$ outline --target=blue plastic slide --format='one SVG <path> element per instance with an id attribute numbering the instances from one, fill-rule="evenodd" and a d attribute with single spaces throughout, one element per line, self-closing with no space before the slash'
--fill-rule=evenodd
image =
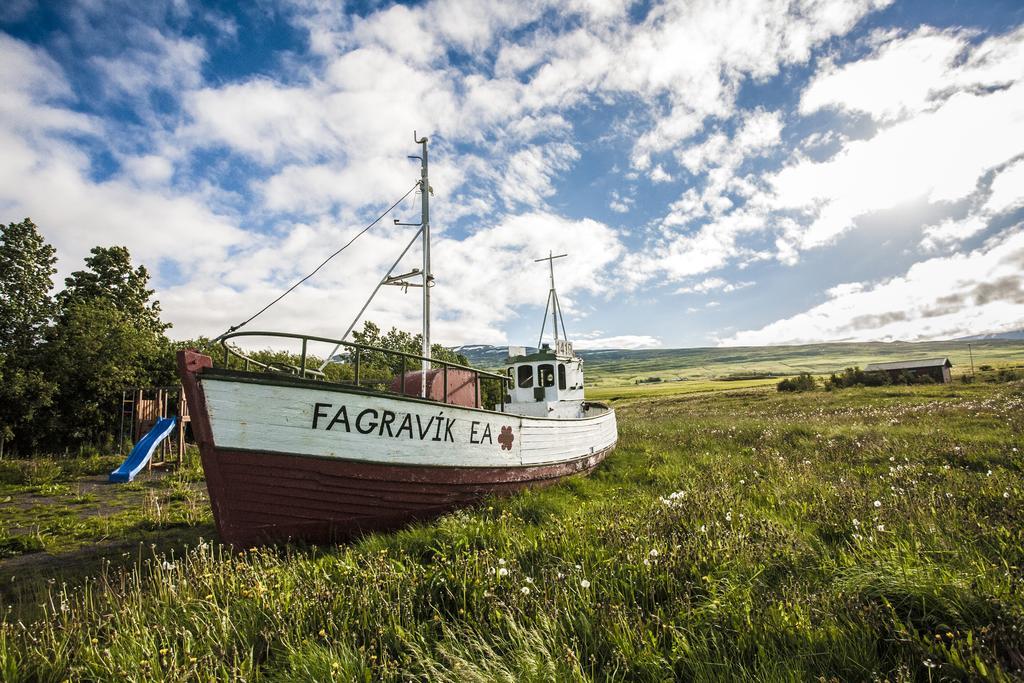
<path id="1" fill-rule="evenodd" d="M 131 482 L 135 477 L 149 461 L 154 451 L 161 441 L 170 435 L 177 421 L 177 417 L 159 418 L 151 430 L 136 444 L 127 458 L 118 469 L 110 473 L 109 478 L 110 483 L 120 483 Z"/>

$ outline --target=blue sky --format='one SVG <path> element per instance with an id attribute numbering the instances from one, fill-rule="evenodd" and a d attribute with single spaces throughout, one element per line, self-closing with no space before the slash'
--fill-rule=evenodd
<path id="1" fill-rule="evenodd" d="M 59 251 L 61 276 L 77 268 L 92 245 L 125 244 L 149 270 L 174 336 L 212 335 L 248 316 L 344 242 L 416 182 L 412 131 L 430 136 L 436 342 L 534 344 L 546 295 L 546 269 L 532 260 L 551 251 L 570 253 L 556 271 L 570 334 L 584 347 L 626 347 L 773 344 L 847 340 L 938 339 L 1024 328 L 1024 7 L 1018 2 L 752 1 L 665 3 L 607 0 L 515 3 L 445 0 L 417 4 L 293 2 L 223 3 L 13 0 L 0 10 L 0 222 L 31 216 Z M 411 234 L 387 221 L 253 325 L 338 336 Z M 418 328 L 419 297 L 386 288 L 367 315 L 382 324 Z M 395 215 L 413 221 L 419 208 L 412 197 Z"/>

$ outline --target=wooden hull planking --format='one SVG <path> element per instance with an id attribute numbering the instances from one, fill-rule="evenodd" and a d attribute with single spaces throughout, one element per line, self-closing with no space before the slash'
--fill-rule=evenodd
<path id="1" fill-rule="evenodd" d="M 576 420 L 532 418 L 358 391 L 344 387 L 238 375 L 213 370 L 210 358 L 193 351 L 179 352 L 178 363 L 201 456 L 218 531 L 223 541 L 241 546 L 288 540 L 331 542 L 369 531 L 392 529 L 412 521 L 429 519 L 488 496 L 549 484 L 568 476 L 589 473 L 614 447 L 617 436 L 614 411 Z"/>

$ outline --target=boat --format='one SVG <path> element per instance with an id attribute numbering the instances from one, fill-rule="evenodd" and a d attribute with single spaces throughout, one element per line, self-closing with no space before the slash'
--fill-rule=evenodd
<path id="1" fill-rule="evenodd" d="M 223 541 L 240 547 L 290 541 L 318 543 L 346 540 L 366 532 L 395 529 L 415 521 L 427 520 L 491 496 L 549 484 L 592 471 L 614 449 L 617 439 L 616 413 L 606 404 L 585 400 L 583 363 L 568 340 L 554 283 L 554 260 L 565 255 L 548 255 L 551 288 L 537 348 L 510 347 L 504 372 L 491 372 L 431 357 L 429 294 L 434 281 L 430 264 L 429 195 L 427 137 L 413 139 L 422 146 L 420 179 L 421 220 L 411 242 L 422 239 L 423 268 L 393 276 L 408 246 L 379 284 L 341 339 L 291 333 L 232 330 L 218 338 L 224 353 L 223 367 L 214 367 L 213 358 L 191 349 L 178 352 L 177 364 L 200 453 L 217 530 Z M 346 339 L 376 293 L 384 284 L 423 289 L 423 344 L 419 355 L 357 344 Z M 298 365 L 259 363 L 243 350 L 253 336 L 288 341 L 302 348 Z M 387 381 L 367 376 L 370 358 L 397 370 Z M 325 369 L 329 363 L 344 363 L 350 372 L 343 381 L 328 381 Z M 308 349 L 317 344 L 333 347 L 320 367 L 309 361 Z M 549 309 L 554 321 L 554 344 L 542 343 Z M 493 406 L 484 405 L 487 388 L 498 388 Z"/>

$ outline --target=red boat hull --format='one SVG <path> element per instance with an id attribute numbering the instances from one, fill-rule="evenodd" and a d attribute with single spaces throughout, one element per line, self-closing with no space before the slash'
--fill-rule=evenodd
<path id="1" fill-rule="evenodd" d="M 568 476 L 586 474 L 596 467 L 614 447 L 610 447 L 573 460 L 551 464 L 517 467 L 455 467 L 388 465 L 355 460 L 306 457 L 299 455 L 221 448 L 215 444 L 200 378 L 203 369 L 213 366 L 209 357 L 190 351 L 178 353 L 178 365 L 190 411 L 194 436 L 198 442 L 216 524 L 222 541 L 240 546 L 289 541 L 328 542 L 350 538 L 363 532 L 395 529 L 413 521 L 426 520 L 473 503 L 486 496 L 508 494 L 524 488 L 550 484 Z"/>

